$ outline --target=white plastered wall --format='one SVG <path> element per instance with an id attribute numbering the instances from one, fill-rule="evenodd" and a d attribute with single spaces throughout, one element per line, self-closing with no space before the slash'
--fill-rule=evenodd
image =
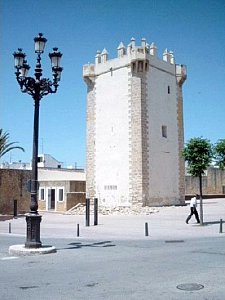
<path id="1" fill-rule="evenodd" d="M 128 72 L 126 67 L 102 74 L 96 78 L 96 140 L 95 145 L 96 149 L 95 158 L 96 169 L 95 171 L 96 195 L 99 199 L 101 204 L 107 206 L 128 205 L 129 185 L 129 148 L 128 115 L 129 111 L 128 104 Z"/>
<path id="2" fill-rule="evenodd" d="M 178 162 L 179 155 L 178 152 L 178 138 L 177 115 L 176 79 L 174 75 L 164 72 L 151 66 L 148 75 L 147 86 L 149 121 L 149 163 L 150 169 L 149 194 L 151 203 L 157 203 L 157 205 L 164 204 L 175 203 L 175 201 L 179 199 L 179 184 L 178 175 L 179 177 Z M 162 126 L 167 126 L 167 138 L 162 136 Z M 169 85 L 170 93 L 168 93 L 168 87 Z"/>

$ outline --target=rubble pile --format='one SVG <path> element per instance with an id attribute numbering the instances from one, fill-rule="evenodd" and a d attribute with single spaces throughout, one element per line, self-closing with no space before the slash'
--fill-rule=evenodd
<path id="1" fill-rule="evenodd" d="M 104 215 L 148 215 L 153 213 L 157 213 L 159 211 L 157 208 L 153 207 L 137 205 L 133 205 L 129 207 L 127 206 L 121 207 L 123 206 L 117 207 L 107 207 L 99 206 L 98 209 L 98 213 Z M 86 211 L 86 209 L 85 204 L 79 204 L 67 211 L 65 214 L 76 215 L 85 215 Z M 90 205 L 90 214 L 94 214 L 94 205 Z"/>

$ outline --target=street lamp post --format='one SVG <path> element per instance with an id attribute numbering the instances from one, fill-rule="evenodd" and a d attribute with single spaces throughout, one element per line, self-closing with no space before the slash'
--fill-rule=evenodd
<path id="1" fill-rule="evenodd" d="M 61 75 L 62 69 L 60 66 L 60 62 L 62 55 L 58 50 L 58 48 L 53 48 L 53 52 L 49 54 L 51 60 L 53 79 L 51 82 L 48 78 L 42 78 L 41 54 L 43 53 L 47 39 L 42 36 L 44 35 L 40 33 L 37 37 L 34 38 L 35 48 L 35 52 L 37 55 L 37 59 L 34 77 L 27 77 L 30 67 L 25 59 L 26 56 L 19 47 L 18 52 L 14 52 L 14 56 L 16 72 L 16 78 L 22 92 L 31 95 L 34 101 L 34 113 L 33 136 L 33 145 L 32 166 L 31 195 L 30 212 L 26 215 L 27 229 L 27 233 L 25 247 L 28 248 L 39 248 L 43 245 L 40 240 L 40 227 L 41 217 L 38 213 L 38 166 L 37 168 L 38 160 L 38 146 L 39 124 L 39 107 L 42 97 L 56 92 L 58 87 Z"/>

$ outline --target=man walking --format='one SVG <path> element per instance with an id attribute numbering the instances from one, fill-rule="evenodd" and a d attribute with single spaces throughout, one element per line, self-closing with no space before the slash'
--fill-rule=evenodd
<path id="1" fill-rule="evenodd" d="M 191 198 L 190 205 L 190 213 L 186 220 L 187 225 L 192 216 L 194 213 L 197 223 L 201 223 L 200 222 L 197 210 L 196 207 L 197 209 L 197 199 L 199 199 L 199 195 L 197 194 L 196 193 L 195 197 Z"/>

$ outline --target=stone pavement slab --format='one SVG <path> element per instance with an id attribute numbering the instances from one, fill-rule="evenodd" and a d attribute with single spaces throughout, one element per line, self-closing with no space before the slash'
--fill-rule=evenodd
<path id="1" fill-rule="evenodd" d="M 47 212 L 38 212 L 42 215 L 41 230 L 41 237 L 50 237 L 73 238 L 77 237 L 77 227 L 79 223 L 79 230 L 80 238 L 91 239 L 115 239 L 119 240 L 128 239 L 136 240 L 149 238 L 153 240 L 166 239 L 170 240 L 177 239 L 219 236 L 220 225 L 219 223 L 220 219 L 225 220 L 225 199 L 210 199 L 204 200 L 204 226 L 197 224 L 194 215 L 188 224 L 184 223 L 189 212 L 189 206 L 158 207 L 155 213 L 144 215 L 98 215 L 98 226 L 93 226 L 93 215 L 91 216 L 90 227 L 85 226 L 85 215 L 71 215 Z M 9 234 L 9 225 L 11 228 L 11 234 L 17 234 L 25 236 L 26 232 L 26 224 L 24 216 L 0 222 L 0 234 Z M 149 236 L 145 236 L 146 222 L 147 224 Z"/>
<path id="2" fill-rule="evenodd" d="M 26 226 L 24 217 L 11 220 L 12 234 L 7 233 L 9 220 L 0 221 L 0 285 L 0 299 L 7 300 L 29 299 L 38 300 L 81 300 L 85 299 L 100 300 L 150 300 L 223 300 L 225 293 L 224 279 L 225 265 L 225 232 L 219 233 L 219 219 L 224 218 L 225 208 L 225 199 L 212 199 L 204 201 L 204 219 L 207 225 L 199 226 L 193 218 L 188 225 L 184 222 L 189 212 L 189 207 L 165 207 L 159 208 L 158 212 L 150 215 L 99 215 L 99 226 L 85 227 L 85 216 L 67 215 L 42 212 L 43 219 L 41 225 L 41 239 L 43 243 L 52 245 L 58 250 L 55 254 L 18 257 L 7 254 L 9 246 L 15 243 L 21 244 L 25 238 Z M 149 228 L 149 236 L 145 236 L 145 225 L 147 221 Z M 80 224 L 80 237 L 76 236 L 77 224 Z M 93 215 L 90 222 L 93 224 Z M 177 287 L 187 288 L 181 290 Z M 198 289 L 199 285 L 204 288 Z"/>

